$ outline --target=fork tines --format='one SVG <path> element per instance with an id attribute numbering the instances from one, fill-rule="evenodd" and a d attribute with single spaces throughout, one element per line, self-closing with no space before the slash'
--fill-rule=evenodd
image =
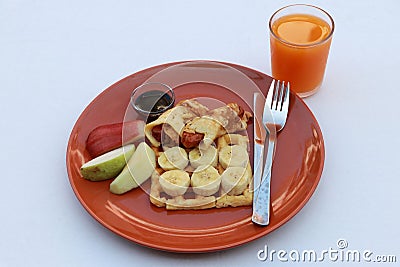
<path id="1" fill-rule="evenodd" d="M 286 101 L 288 96 L 289 96 L 290 84 L 289 82 L 286 82 L 286 86 L 284 81 L 277 80 L 273 79 L 272 84 L 269 91 L 268 92 L 266 100 L 266 103 L 271 103 L 270 108 L 272 110 L 276 110 L 281 111 L 288 108 L 288 101 Z"/>

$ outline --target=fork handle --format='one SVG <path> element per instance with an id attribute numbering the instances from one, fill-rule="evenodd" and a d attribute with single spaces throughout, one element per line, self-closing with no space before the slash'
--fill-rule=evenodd
<path id="1" fill-rule="evenodd" d="M 274 152 L 276 137 L 274 134 L 268 134 L 268 148 L 266 157 L 265 162 L 263 174 L 260 186 L 254 189 L 255 205 L 253 210 L 252 221 L 257 224 L 265 226 L 269 224 L 270 210 L 270 187 L 271 175 L 272 163 Z"/>

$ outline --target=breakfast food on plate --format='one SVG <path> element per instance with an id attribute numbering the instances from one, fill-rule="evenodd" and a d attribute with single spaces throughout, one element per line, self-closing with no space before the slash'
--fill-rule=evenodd
<path id="1" fill-rule="evenodd" d="M 236 103 L 231 103 L 225 106 L 212 110 L 209 109 L 194 99 L 189 99 L 179 103 L 173 108 L 165 112 L 156 120 L 150 123 L 145 126 L 145 134 L 147 138 L 154 147 L 159 147 L 161 143 L 165 146 L 176 145 L 180 143 L 186 148 L 196 148 L 202 140 L 207 148 L 217 138 L 227 133 L 233 133 L 246 130 L 248 121 L 251 116 L 250 112 L 244 110 Z"/>
<path id="2" fill-rule="evenodd" d="M 211 166 L 216 167 L 218 163 L 218 150 L 213 146 L 209 146 L 209 147 L 205 149 L 197 147 L 191 150 L 190 149 L 189 156 L 190 164 L 193 168 L 197 168 L 200 166 Z"/>
<path id="3" fill-rule="evenodd" d="M 227 167 L 229 168 L 225 169 L 221 175 L 221 185 L 223 190 L 229 195 L 238 195 L 242 194 L 247 187 L 250 181 L 251 177 L 251 171 L 249 171 L 249 168 L 239 167 Z"/>
<path id="4" fill-rule="evenodd" d="M 178 146 L 174 146 L 176 147 L 168 148 L 163 152 L 161 152 L 158 158 L 158 163 L 162 169 L 166 170 L 183 169 L 187 166 L 189 162 L 187 152 L 182 148 Z"/>
<path id="5" fill-rule="evenodd" d="M 190 184 L 190 178 L 188 173 L 182 170 L 169 170 L 171 171 L 164 172 L 159 178 L 159 182 L 162 188 L 168 195 L 173 196 L 179 196 L 185 194 Z"/>
<path id="6" fill-rule="evenodd" d="M 110 191 L 115 194 L 123 194 L 138 187 L 151 177 L 150 202 L 158 207 L 163 207 L 169 210 L 200 209 L 246 206 L 252 204 L 252 173 L 248 151 L 249 147 L 249 138 L 243 134 L 251 117 L 251 113 L 242 109 L 237 103 L 230 103 L 221 107 L 211 110 L 195 99 L 189 99 L 180 102 L 174 107 L 166 111 L 155 120 L 146 124 L 142 121 L 138 120 L 101 126 L 94 129 L 89 135 L 86 143 L 88 151 L 95 158 L 81 166 L 81 173 L 84 178 L 94 181 L 98 181 L 116 177 L 109 185 Z M 142 141 L 136 148 L 134 142 Z M 131 144 L 122 146 L 122 142 Z"/>
<path id="7" fill-rule="evenodd" d="M 134 144 L 130 144 L 123 147 L 118 148 L 95 158 L 86 163 L 81 166 L 80 171 L 82 176 L 86 179 L 93 181 L 100 181 L 116 177 L 122 170 L 136 149 Z"/>
<path id="8" fill-rule="evenodd" d="M 151 176 L 155 169 L 156 164 L 156 160 L 154 152 L 145 142 L 141 142 L 138 146 L 135 152 L 130 159 L 122 171 L 115 179 L 110 185 L 110 191 L 115 194 L 122 194 L 127 192 L 134 188 L 139 186 Z"/>
<path id="9" fill-rule="evenodd" d="M 86 147 L 90 155 L 94 158 L 112 150 L 120 147 L 125 144 L 134 143 L 144 139 L 144 129 L 145 123 L 141 120 L 133 120 L 135 121 L 124 122 L 105 125 L 101 125 L 90 132 L 86 141 Z"/>
<path id="10" fill-rule="evenodd" d="M 193 173 L 191 177 L 191 185 L 195 194 L 203 196 L 209 196 L 213 195 L 218 192 L 221 182 L 221 176 L 216 168 L 210 165 L 206 166 L 199 166 Z"/>
<path id="11" fill-rule="evenodd" d="M 198 146 L 202 140 L 206 148 L 213 143 L 215 139 L 225 134 L 238 132 L 246 129 L 248 121 L 251 116 L 250 112 L 244 110 L 236 103 L 230 103 L 225 106 L 209 111 L 203 116 L 195 118 L 184 126 L 181 143 L 187 148 L 192 148 Z M 196 142 L 192 142 L 192 140 L 196 140 Z"/>
<path id="12" fill-rule="evenodd" d="M 151 175 L 151 181 L 150 202 L 158 207 L 164 207 L 168 210 L 198 209 L 204 209 L 211 208 L 215 207 L 215 196 L 210 196 L 206 197 L 197 195 L 193 198 L 185 197 L 185 194 L 175 196 L 173 196 L 177 194 L 170 195 L 165 191 L 161 185 L 160 180 L 161 180 L 160 175 L 161 171 L 158 169 Z M 190 194 L 185 191 L 185 193 Z"/>
<path id="13" fill-rule="evenodd" d="M 151 177 L 150 202 L 156 206 L 165 208 L 169 210 L 218 208 L 252 205 L 252 171 L 250 165 L 248 150 L 249 146 L 249 141 L 247 136 L 241 134 L 247 127 L 247 123 L 251 116 L 250 112 L 244 111 L 237 103 L 231 103 L 219 108 L 209 110 L 194 99 L 190 99 L 180 103 L 175 107 L 161 115 L 159 119 L 145 126 L 145 133 L 152 146 L 157 158 L 158 165 Z M 174 132 L 174 139 L 170 132 L 171 128 Z M 164 140 L 161 135 L 169 135 Z M 202 107 L 200 112 L 195 107 Z M 166 139 L 168 146 L 164 145 Z M 185 108 L 180 108 L 183 103 Z"/>
<path id="14" fill-rule="evenodd" d="M 179 144 L 180 132 L 181 134 L 182 130 L 187 122 L 197 117 L 204 115 L 209 109 L 194 99 L 190 99 L 179 102 L 174 108 L 170 109 L 165 112 L 156 120 L 150 123 L 145 126 L 145 134 L 152 146 L 159 147 L 163 142 L 163 146 L 173 146 Z"/>
<path id="15" fill-rule="evenodd" d="M 219 152 L 219 162 L 223 168 L 234 167 L 244 167 L 248 164 L 249 159 L 247 151 L 247 147 L 240 145 L 233 145 L 231 146 L 226 146 L 221 148 Z"/>

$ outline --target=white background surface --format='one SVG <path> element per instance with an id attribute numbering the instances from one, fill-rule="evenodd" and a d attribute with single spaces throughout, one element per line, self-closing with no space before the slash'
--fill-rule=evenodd
<path id="1" fill-rule="evenodd" d="M 78 1 L 43 1 L 0 0 L 0 137 L 1 189 L 0 266 L 166 266 L 247 266 L 288 265 L 278 262 L 262 262 L 257 259 L 257 251 L 268 245 L 269 249 L 297 250 L 312 249 L 319 251 L 336 247 L 338 238 L 346 238 L 350 249 L 370 250 L 376 254 L 392 254 L 400 261 L 399 192 L 400 179 L 399 156 L 400 141 L 399 134 L 399 53 L 400 41 L 398 13 L 400 6 L 399 1 L 307 1 L 327 9 L 335 19 L 336 26 L 324 84 L 319 93 L 305 100 L 319 121 L 325 139 L 326 160 L 322 179 L 314 195 L 300 213 L 276 231 L 251 243 L 226 251 L 196 255 L 175 254 L 157 251 L 139 246 L 116 235 L 103 227 L 88 214 L 77 200 L 69 184 L 65 164 L 65 153 L 70 131 L 81 112 L 99 93 L 121 78 L 145 68 L 167 62 L 194 59 L 210 59 L 241 64 L 270 74 L 267 20 L 274 11 L 292 1 Z M 321 265 L 343 266 L 348 264 L 325 260 Z M 295 262 L 294 266 L 309 265 Z"/>

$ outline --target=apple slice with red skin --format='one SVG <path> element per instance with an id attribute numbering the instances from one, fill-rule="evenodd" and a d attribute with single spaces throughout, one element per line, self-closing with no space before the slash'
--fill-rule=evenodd
<path id="1" fill-rule="evenodd" d="M 135 120 L 131 121 L 104 125 L 98 126 L 90 132 L 86 141 L 86 148 L 91 156 L 94 158 L 112 150 L 127 144 L 139 142 L 144 140 L 144 130 L 145 122 L 141 120 Z"/>

